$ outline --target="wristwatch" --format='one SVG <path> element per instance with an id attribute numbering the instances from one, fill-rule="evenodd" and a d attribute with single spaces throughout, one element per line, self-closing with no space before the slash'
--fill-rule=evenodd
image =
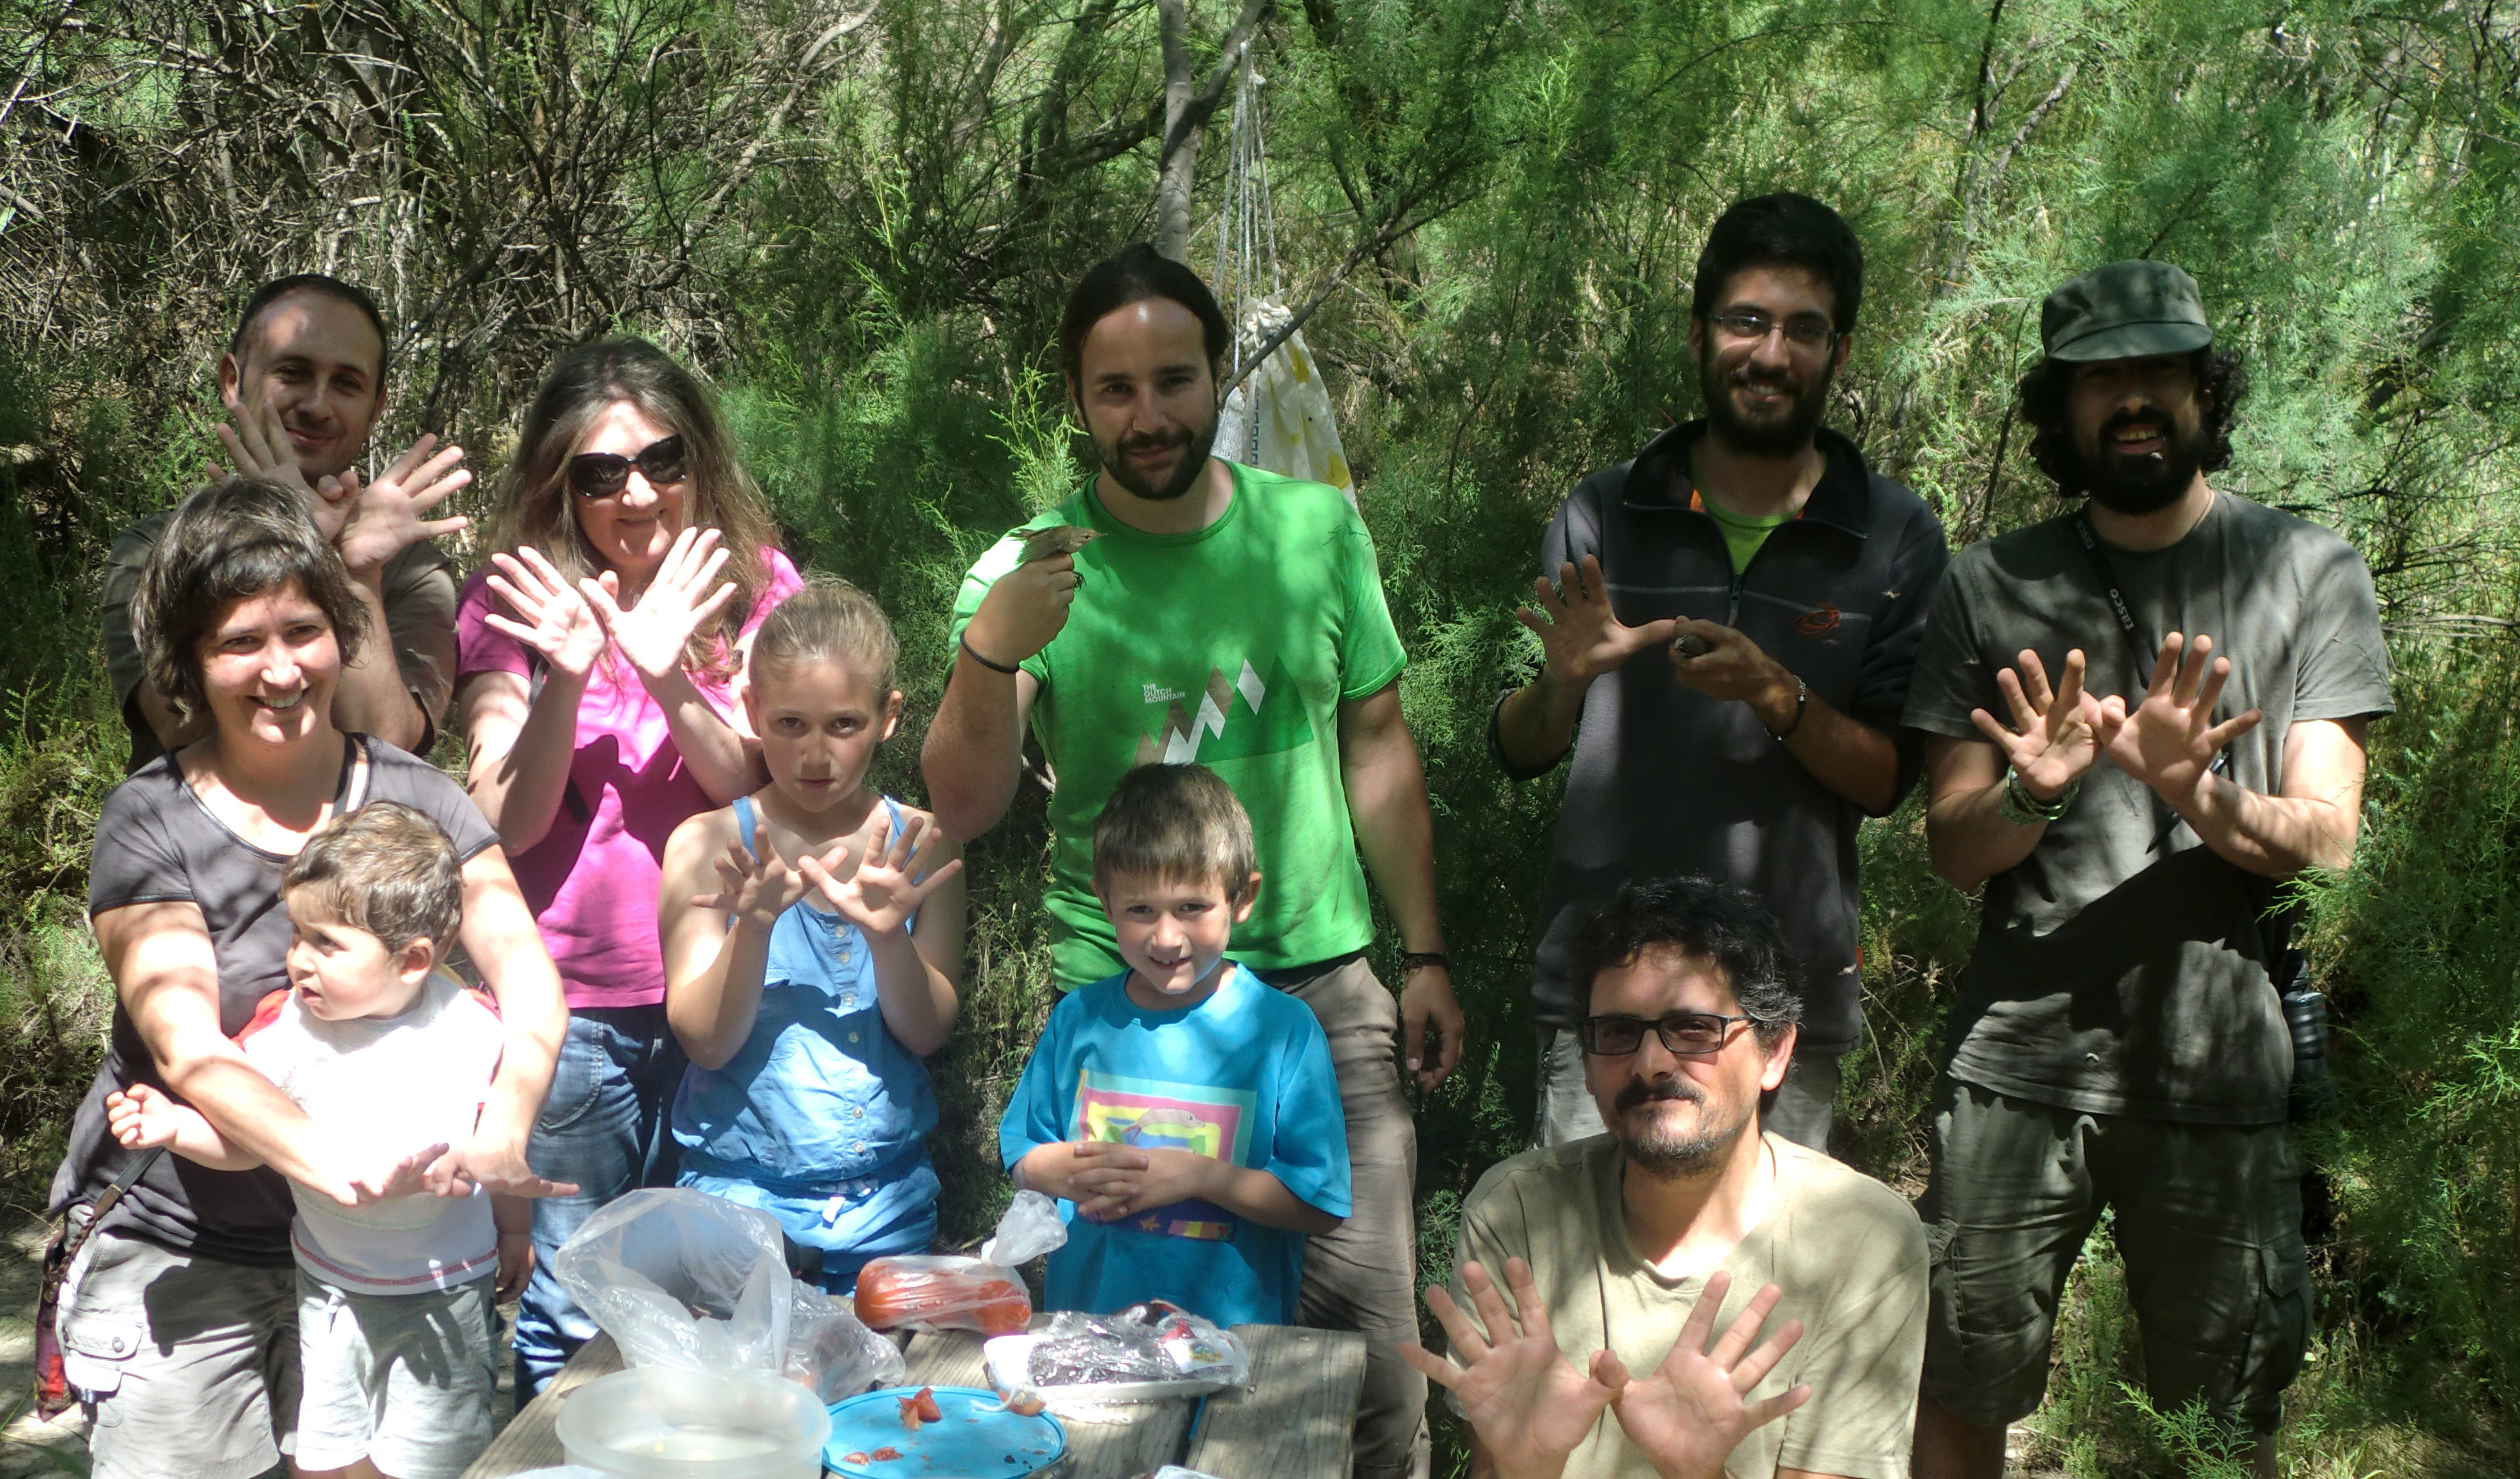
<path id="1" fill-rule="evenodd" d="M 2007 766 L 2001 803 L 2001 813 L 2006 821 L 2022 826 L 2041 825 L 2060 820 L 2071 807 L 2079 791 L 2081 777 L 2074 778 L 2054 799 L 2043 802 L 2030 795 L 2022 784 L 2019 773 Z"/>

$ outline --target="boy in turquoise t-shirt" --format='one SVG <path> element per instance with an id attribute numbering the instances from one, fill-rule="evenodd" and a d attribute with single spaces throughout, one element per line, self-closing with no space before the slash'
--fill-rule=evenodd
<path id="1" fill-rule="evenodd" d="M 1121 777 L 1093 828 L 1093 879 L 1127 969 L 1069 994 L 1055 1010 L 1001 1122 L 1001 1154 L 1019 1187 L 1060 1197 L 1070 1237 L 1049 1260 L 1046 1307 L 1107 1314 L 1147 1298 L 1164 1298 L 1223 1324 L 1294 1322 L 1305 1235 L 1334 1230 L 1351 1209 L 1345 1125 L 1326 1037 L 1313 1012 L 1223 957 L 1234 927 L 1251 916 L 1259 884 L 1250 821 L 1228 785 L 1202 765 L 1150 764 Z"/>

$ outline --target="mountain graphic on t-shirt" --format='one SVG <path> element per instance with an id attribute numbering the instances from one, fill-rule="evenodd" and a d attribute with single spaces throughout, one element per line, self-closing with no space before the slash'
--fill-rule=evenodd
<path id="1" fill-rule="evenodd" d="M 1142 734 L 1134 763 L 1209 763 L 1286 751 L 1313 742 L 1315 733 L 1296 688 L 1280 661 L 1274 661 L 1265 682 L 1246 658 L 1231 680 L 1221 668 L 1211 667 L 1202 691 L 1192 695 L 1148 683 L 1145 689 L 1148 702 L 1167 703 L 1161 729 Z"/>

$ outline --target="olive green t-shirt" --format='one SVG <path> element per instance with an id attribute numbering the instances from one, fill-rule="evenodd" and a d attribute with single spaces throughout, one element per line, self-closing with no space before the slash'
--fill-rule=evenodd
<path id="1" fill-rule="evenodd" d="M 1732 1479 L 1769 1479 L 1780 1466 L 1858 1479 L 1906 1479 L 1925 1336 L 1929 1260 L 1924 1231 L 1910 1204 L 1889 1188 L 1819 1153 L 1769 1134 L 1777 1181 L 1767 1213 L 1719 1265 L 1732 1279 L 1713 1328 L 1724 1332 L 1767 1283 L 1783 1291 L 1758 1338 L 1764 1343 L 1790 1319 L 1803 1322 L 1803 1336 L 1747 1397 L 1754 1404 L 1809 1382 L 1813 1395 L 1803 1406 L 1744 1438 L 1726 1462 Z M 1706 1280 L 1665 1277 L 1638 1252 L 1625 1226 L 1621 1189 L 1624 1156 L 1615 1139 L 1603 1136 L 1514 1156 L 1488 1171 L 1462 1209 L 1457 1263 L 1476 1259 L 1502 1282 L 1506 1258 L 1523 1257 L 1545 1301 L 1560 1352 L 1579 1369 L 1607 1348 L 1638 1377 L 1657 1369 L 1675 1343 Z M 1613 1412 L 1605 1412 L 1566 1465 L 1565 1479 L 1655 1479 L 1650 1460 L 1629 1443 Z M 1452 1292 L 1466 1310 L 1469 1302 L 1457 1274 Z"/>
<path id="2" fill-rule="evenodd" d="M 2217 855 L 2148 788 L 2103 759 L 2088 773 L 2071 806 L 2020 863 L 1986 883 L 1980 935 L 1950 1020 L 1947 1068 L 1955 1078 L 2012 1097 L 2090 1113 L 2213 1124 L 2274 1124 L 2285 1120 L 2293 1053 L 2271 968 L 2285 937 L 2278 883 Z M 2156 552 L 2104 552 L 2146 645 L 2173 631 L 2208 637 L 2233 665 L 2214 715 L 2218 722 L 2256 708 L 2264 720 L 2228 746 L 2227 778 L 2260 795 L 2281 793 L 2285 745 L 2295 723 L 2377 716 L 2391 709 L 2388 658 L 2369 571 L 2351 545 L 2328 529 L 2225 492 L 2186 537 Z M 2073 648 L 2086 651 L 2088 693 L 2140 703 L 2152 668 L 2127 637 L 2069 515 L 1975 545 L 1956 557 L 1934 604 L 1910 688 L 1904 723 L 1928 734 L 1983 742 L 1970 711 L 2009 715 L 1996 677 L 2030 648 L 2053 680 Z"/>
<path id="3" fill-rule="evenodd" d="M 1399 677 L 1406 659 L 1382 595 L 1373 546 L 1357 513 L 1338 490 L 1230 463 L 1235 494 L 1223 515 L 1203 530 L 1148 535 L 1104 511 L 1091 486 L 999 541 L 969 571 L 954 608 L 957 639 L 995 580 L 1019 562 L 1023 535 L 1065 522 L 1102 533 L 1074 556 L 1083 582 L 1059 636 L 1021 666 L 1043 685 L 1030 717 L 1057 783 L 1048 808 L 1056 839 L 1046 905 L 1053 921 L 1055 972 L 1063 988 L 1084 985 L 1125 969 L 1091 883 L 1092 826 L 1121 775 L 1140 763 L 1198 761 L 1227 781 L 1250 815 L 1263 882 L 1252 917 L 1233 931 L 1232 954 L 1256 971 L 1309 964 L 1362 950 L 1372 938 L 1370 903 L 1347 806 L 1338 738 L 1339 704 L 1375 694 Z"/>

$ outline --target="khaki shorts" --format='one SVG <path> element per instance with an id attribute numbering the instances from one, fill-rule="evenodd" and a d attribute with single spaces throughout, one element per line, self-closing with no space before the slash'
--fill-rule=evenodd
<path id="1" fill-rule="evenodd" d="M 2104 1206 L 2114 1210 L 2113 1233 L 2140 1329 L 2150 1399 L 2164 1412 L 2200 1401 L 2215 1415 L 2267 1435 L 2279 1426 L 2281 1395 L 2300 1370 L 2309 1333 L 2309 1297 L 2300 1185 L 2304 1170 L 2287 1125 L 2212 1126 L 2091 1114 L 2003 1096 L 1945 1077 L 1938 1089 L 1931 1135 L 1932 1176 L 1920 1207 L 1934 1260 L 1922 1392 L 1962 1421 L 1998 1427 L 2030 1415 L 2045 1396 L 2053 1324 L 2066 1277 Z"/>
<path id="2" fill-rule="evenodd" d="M 347 1467 L 364 1457 L 395 1479 L 459 1479 L 493 1437 L 492 1401 L 499 1345 L 492 1277 L 484 1277 L 450 1289 L 410 1294 L 375 1295 L 343 1291 L 300 1271 L 296 1275 L 303 1388 L 295 1453 L 298 1467 L 317 1471 Z"/>
<path id="3" fill-rule="evenodd" d="M 87 1241 L 65 1279 L 57 1330 L 69 1382 L 87 1410 L 94 1479 L 251 1479 L 273 1468 L 291 1446 L 297 1406 L 297 1336 L 294 1269 L 245 1266 L 170 1250 L 109 1229 Z"/>

